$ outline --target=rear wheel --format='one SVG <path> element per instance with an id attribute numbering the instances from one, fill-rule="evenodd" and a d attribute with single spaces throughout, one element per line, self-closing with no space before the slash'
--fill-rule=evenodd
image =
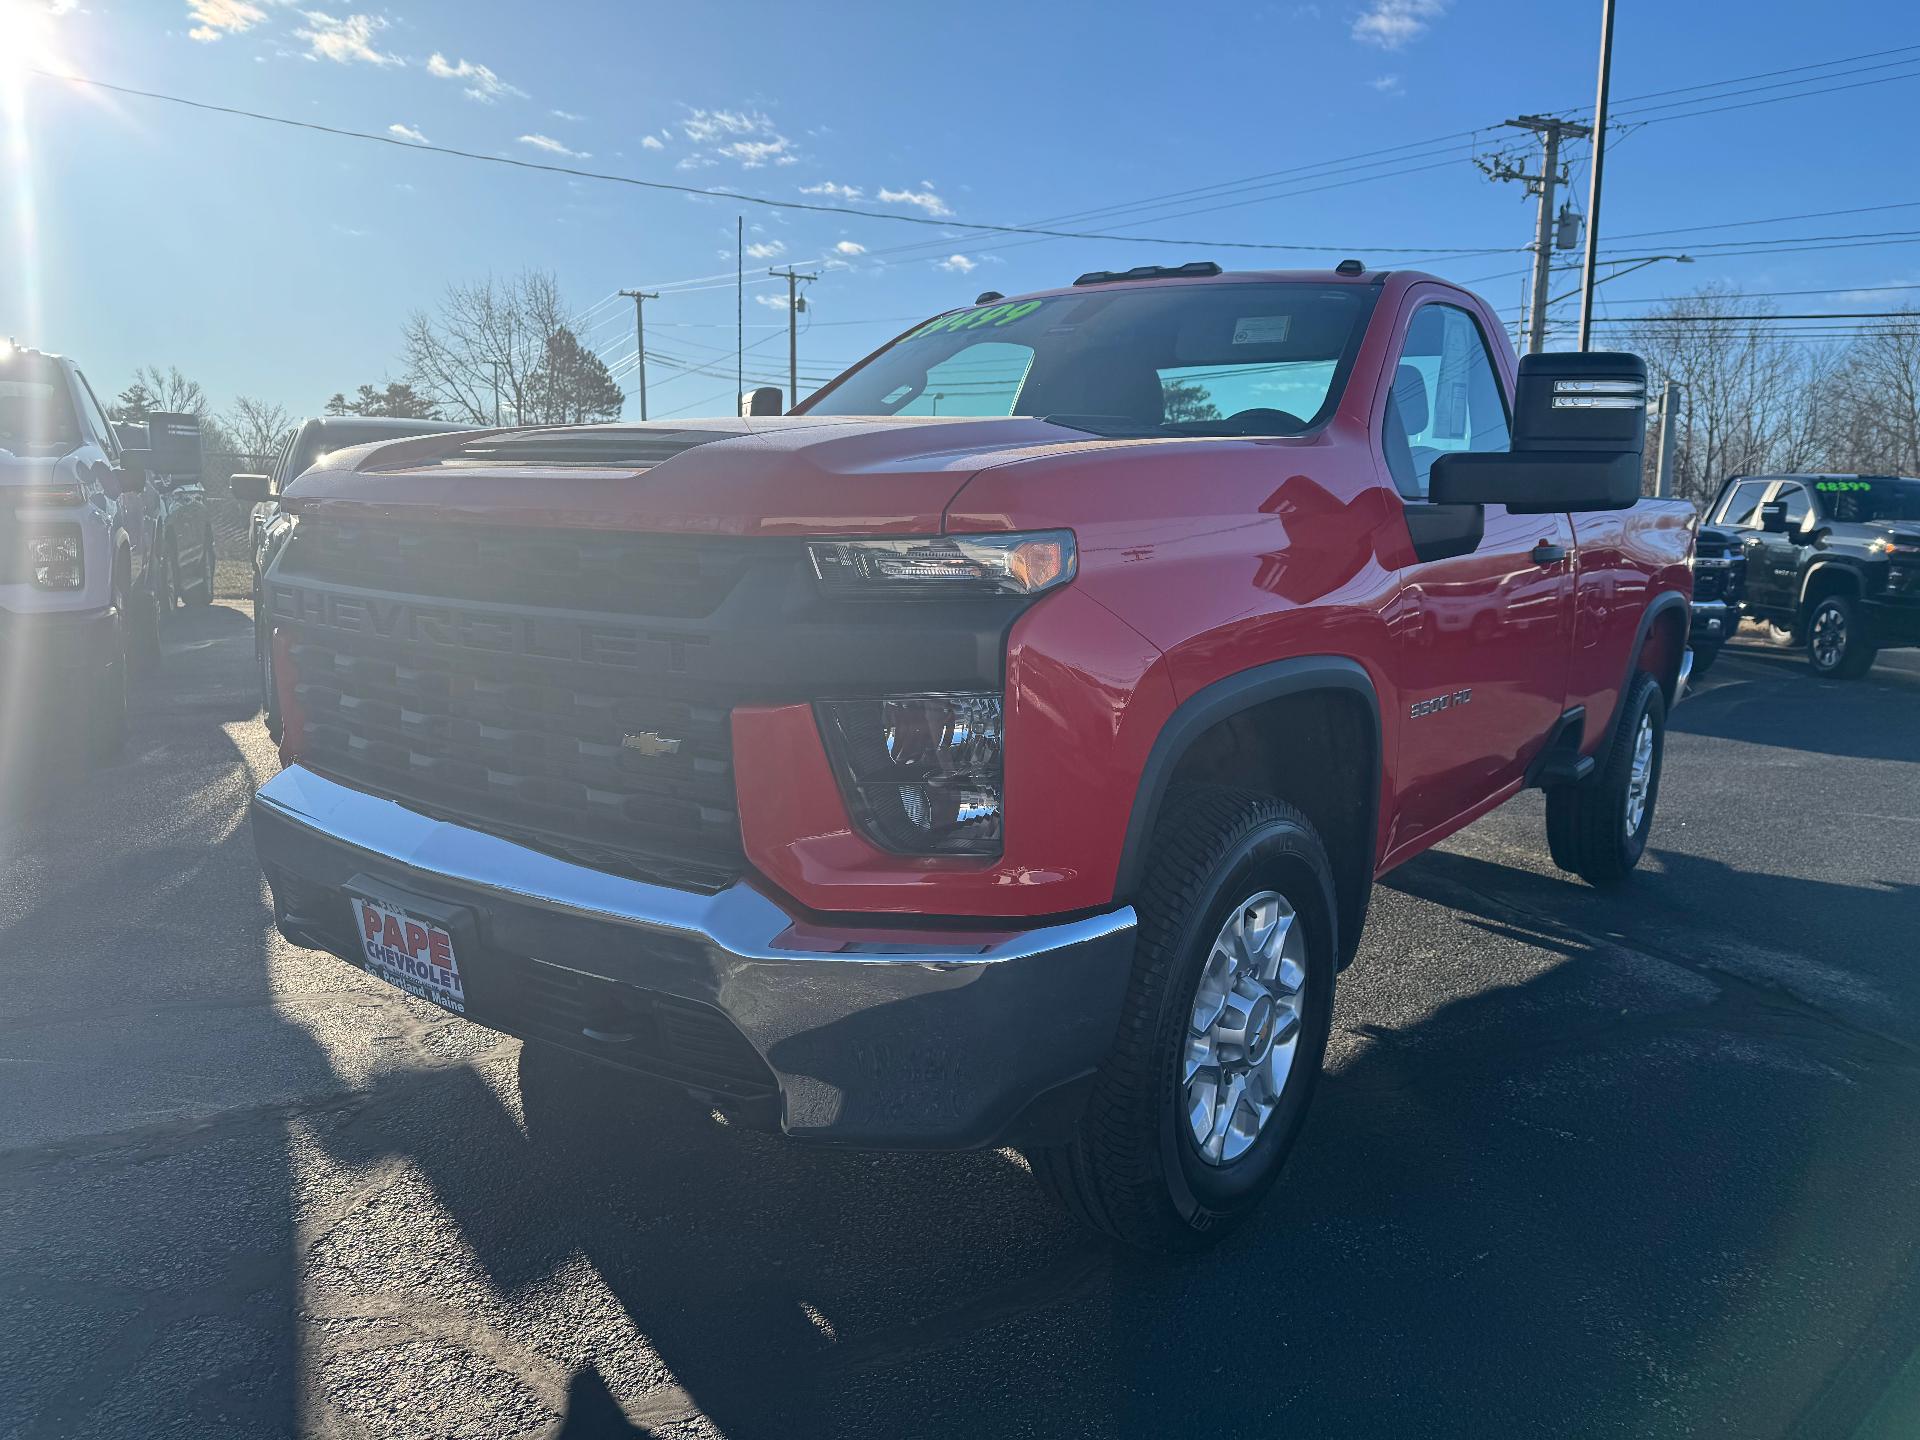
<path id="1" fill-rule="evenodd" d="M 163 599 L 170 605 L 170 590 L 164 572 L 167 568 L 165 564 L 154 567 L 149 576 L 149 585 L 144 593 L 136 597 L 129 597 L 130 609 L 125 615 L 130 641 L 131 670 L 151 674 L 159 669 L 162 654 L 160 629 Z"/>
<path id="2" fill-rule="evenodd" d="M 1040 1184 L 1084 1224 L 1143 1249 L 1189 1251 L 1211 1244 L 1250 1214 L 1276 1180 L 1303 1122 L 1323 1058 L 1331 1015 L 1335 950 L 1333 882 L 1325 847 L 1305 816 L 1287 804 L 1253 792 L 1207 787 L 1173 793 L 1156 836 L 1139 902 L 1140 930 L 1121 1027 L 1073 1141 L 1029 1155 Z"/>
<path id="3" fill-rule="evenodd" d="M 1848 595 L 1836 594 L 1821 599 L 1810 611 L 1804 627 L 1809 663 L 1815 674 L 1823 678 L 1854 679 L 1865 675 L 1873 664 L 1877 648 L 1866 617 L 1854 599 Z"/>
<path id="4" fill-rule="evenodd" d="M 1693 659 L 1692 676 L 1702 678 L 1720 656 L 1723 642 L 1710 642 L 1705 644 L 1697 644 L 1692 647 Z"/>
<path id="5" fill-rule="evenodd" d="M 1664 749 L 1665 697 L 1656 679 L 1645 672 L 1636 672 L 1623 701 L 1619 722 L 1594 774 L 1579 783 L 1551 787 L 1547 792 L 1546 817 L 1550 852 L 1556 865 L 1581 876 L 1597 888 L 1610 889 L 1624 883 L 1643 855 L 1655 810 Z"/>

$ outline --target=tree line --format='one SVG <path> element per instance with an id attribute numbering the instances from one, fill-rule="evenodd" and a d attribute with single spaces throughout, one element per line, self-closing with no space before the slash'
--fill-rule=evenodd
<path id="1" fill-rule="evenodd" d="M 1777 306 L 1729 285 L 1713 285 L 1676 298 L 1627 333 L 1620 345 L 1647 359 L 1651 392 L 1657 394 L 1669 378 L 1683 387 L 1676 422 L 1672 494 L 1706 505 L 1727 477 L 1742 474 L 1831 472 L 1920 476 L 1920 313 L 1909 309 L 1860 323 L 1851 338 L 1818 338 L 1784 329 L 1777 320 L 1739 318 L 1777 315 Z M 1658 430 L 1650 426 L 1645 487 L 1652 493 Z"/>
<path id="2" fill-rule="evenodd" d="M 410 314 L 401 330 L 398 377 L 335 392 L 320 408 L 323 414 L 438 419 L 456 423 L 526 425 L 597 423 L 619 418 L 624 397 L 604 363 L 579 341 L 553 274 L 530 269 L 510 278 L 449 285 L 436 306 Z M 235 473 L 269 470 L 302 416 L 256 396 L 239 395 L 226 410 L 216 411 L 203 387 L 174 367 L 142 366 L 107 409 L 110 420 L 136 423 L 157 412 L 192 414 L 200 421 L 207 483 L 218 489 Z"/>

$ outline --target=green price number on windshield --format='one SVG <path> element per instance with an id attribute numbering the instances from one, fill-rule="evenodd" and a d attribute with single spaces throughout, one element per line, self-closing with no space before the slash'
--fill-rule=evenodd
<path id="1" fill-rule="evenodd" d="M 1867 492 L 1872 490 L 1871 482 L 1852 480 L 1847 481 L 1816 481 L 1816 490 L 1823 492 Z"/>
<path id="2" fill-rule="evenodd" d="M 916 339 L 939 333 L 950 333 L 983 328 L 998 328 L 1026 317 L 1041 308 L 1044 302 L 1036 300 L 1016 303 L 1005 303 L 956 313 L 940 317 L 908 335 L 907 339 Z"/>

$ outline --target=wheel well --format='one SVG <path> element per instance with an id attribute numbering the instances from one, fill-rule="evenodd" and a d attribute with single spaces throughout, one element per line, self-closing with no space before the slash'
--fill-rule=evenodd
<path id="1" fill-rule="evenodd" d="M 1660 685 L 1669 708 L 1675 704 L 1680 662 L 1687 644 L 1688 613 L 1685 606 L 1671 605 L 1653 618 L 1636 660 L 1636 669 L 1652 675 Z"/>
<path id="2" fill-rule="evenodd" d="M 1333 865 L 1338 910 L 1340 964 L 1349 961 L 1357 945 L 1371 892 L 1378 781 L 1377 722 L 1363 695 L 1352 690 L 1323 690 L 1287 695 L 1233 713 L 1201 733 L 1180 757 L 1169 784 L 1216 784 L 1260 792 L 1284 800 L 1303 812 L 1321 836 Z"/>
<path id="3" fill-rule="evenodd" d="M 1860 586 L 1857 577 L 1842 567 L 1830 563 L 1815 568 L 1808 577 L 1802 598 L 1800 613 L 1804 617 L 1811 608 L 1827 597 L 1837 593 L 1858 594 Z"/>

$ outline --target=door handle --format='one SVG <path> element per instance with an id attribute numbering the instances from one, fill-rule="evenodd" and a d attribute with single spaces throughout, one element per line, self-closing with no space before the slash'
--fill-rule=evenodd
<path id="1" fill-rule="evenodd" d="M 1563 560 L 1566 552 L 1562 546 L 1543 539 L 1530 551 L 1530 558 L 1534 564 L 1542 566 L 1553 564 Z"/>

